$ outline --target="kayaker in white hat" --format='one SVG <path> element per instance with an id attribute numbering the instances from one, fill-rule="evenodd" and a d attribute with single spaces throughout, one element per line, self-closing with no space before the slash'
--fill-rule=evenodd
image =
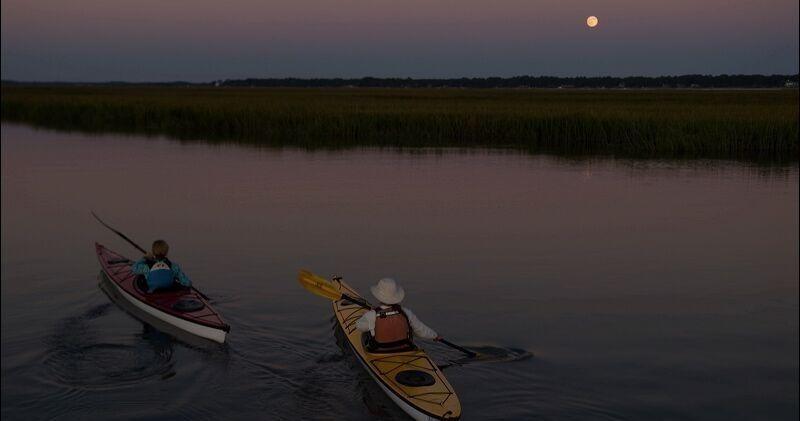
<path id="1" fill-rule="evenodd" d="M 168 244 L 163 240 L 156 240 L 152 245 L 151 254 L 147 254 L 133 264 L 131 270 L 135 274 L 144 276 L 147 284 L 147 292 L 151 293 L 159 289 L 170 289 L 176 286 L 175 282 L 185 287 L 191 287 L 191 281 L 184 273 L 178 264 L 169 260 L 166 256 L 169 250 Z"/>
<path id="2" fill-rule="evenodd" d="M 414 335 L 425 339 L 440 340 L 440 336 L 432 329 L 424 324 L 408 309 L 400 305 L 405 295 L 404 289 L 396 283 L 394 279 L 388 278 L 383 278 L 374 286 L 370 288 L 374 297 L 379 301 L 380 305 L 365 313 L 356 323 L 356 328 L 362 332 L 370 332 L 371 337 L 370 348 L 382 351 L 394 351 L 413 347 L 412 339 Z"/>

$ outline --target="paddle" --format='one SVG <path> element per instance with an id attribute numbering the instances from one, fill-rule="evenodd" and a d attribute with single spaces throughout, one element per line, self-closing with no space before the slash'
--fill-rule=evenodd
<path id="1" fill-rule="evenodd" d="M 439 338 L 438 341 L 450 347 L 460 351 L 466 355 L 470 358 L 474 358 L 478 357 L 478 353 L 469 350 L 458 345 L 452 343 L 448 341 L 443 338 Z"/>
<path id="2" fill-rule="evenodd" d="M 344 299 L 362 307 L 368 309 L 373 308 L 365 300 L 355 298 L 343 293 L 330 283 L 329 281 L 306 270 L 302 270 L 299 272 L 298 279 L 299 283 L 307 290 L 317 295 L 334 300 Z"/>
<path id="3" fill-rule="evenodd" d="M 125 240 L 134 247 L 144 254 L 148 254 L 148 252 L 133 241 L 125 235 L 107 224 L 102 220 L 92 211 L 90 211 L 94 218 L 100 223 L 104 226 L 112 231 Z"/>
<path id="4" fill-rule="evenodd" d="M 125 235 L 119 231 L 107 224 L 92 211 L 90 211 L 93 216 L 97 221 L 110 230 L 115 233 L 141 252 L 146 255 L 148 252 Z M 203 298 L 210 301 L 210 298 L 204 294 L 200 291 L 192 287 L 195 292 Z"/>
<path id="5" fill-rule="evenodd" d="M 298 277 L 298 281 L 305 289 L 317 295 L 334 300 L 344 299 L 367 309 L 372 309 L 370 305 L 364 300 L 355 298 L 343 293 L 333 285 L 329 281 L 306 270 L 300 270 Z M 478 353 L 469 350 L 458 345 L 452 343 L 442 338 L 436 340 L 467 355 L 470 359 L 478 356 Z"/>

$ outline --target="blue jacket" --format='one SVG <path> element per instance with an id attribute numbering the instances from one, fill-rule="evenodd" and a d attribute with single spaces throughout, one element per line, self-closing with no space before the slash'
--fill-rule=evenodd
<path id="1" fill-rule="evenodd" d="M 154 281 L 150 279 L 150 266 L 146 258 L 143 257 L 134 263 L 133 264 L 131 269 L 134 274 L 140 275 L 144 275 L 148 283 L 149 292 L 153 292 L 155 289 L 167 287 L 169 285 L 154 285 Z M 187 287 L 191 287 L 192 283 L 188 277 L 181 269 L 177 263 L 169 261 L 169 265 L 173 276 L 173 279 L 182 285 Z"/>

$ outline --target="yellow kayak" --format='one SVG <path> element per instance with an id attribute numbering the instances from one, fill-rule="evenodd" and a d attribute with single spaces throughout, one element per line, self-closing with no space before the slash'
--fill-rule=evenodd
<path id="1" fill-rule="evenodd" d="M 356 356 L 371 376 L 388 396 L 402 409 L 416 420 L 456 420 L 460 418 L 461 408 L 459 400 L 454 390 L 435 363 L 419 348 L 403 352 L 388 352 L 372 353 L 365 348 L 364 335 L 355 328 L 356 321 L 368 310 L 347 300 L 335 300 L 333 304 L 334 313 Z M 339 280 L 332 283 L 344 294 L 359 299 L 363 299 L 359 294 L 343 281 Z"/>

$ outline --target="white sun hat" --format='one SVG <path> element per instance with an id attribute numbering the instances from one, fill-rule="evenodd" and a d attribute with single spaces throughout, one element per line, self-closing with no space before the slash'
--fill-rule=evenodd
<path id="1" fill-rule="evenodd" d="M 400 303 L 404 299 L 405 293 L 403 288 L 396 283 L 394 279 L 388 278 L 384 278 L 379 281 L 377 285 L 370 287 L 372 294 L 382 303 L 391 305 Z"/>

